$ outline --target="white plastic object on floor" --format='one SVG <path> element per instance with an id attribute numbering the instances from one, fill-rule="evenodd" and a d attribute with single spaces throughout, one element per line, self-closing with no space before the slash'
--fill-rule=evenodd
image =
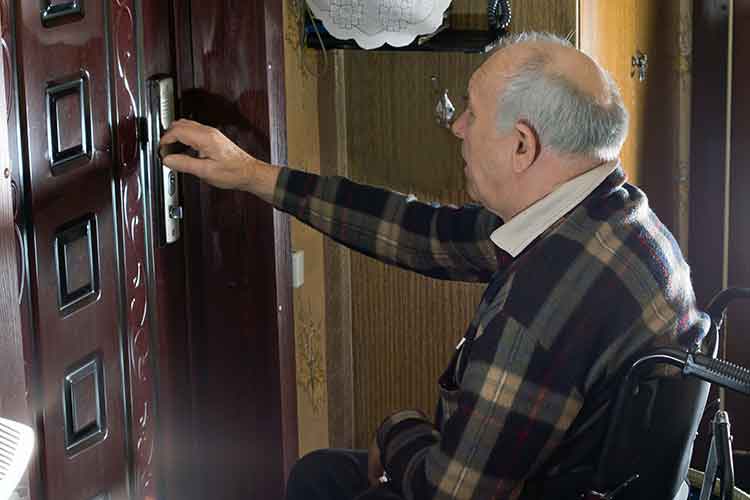
<path id="1" fill-rule="evenodd" d="M 34 433 L 32 429 L 25 425 L 11 420 L 0 418 L 0 500 L 8 500 L 23 476 L 30 459 L 34 445 Z"/>

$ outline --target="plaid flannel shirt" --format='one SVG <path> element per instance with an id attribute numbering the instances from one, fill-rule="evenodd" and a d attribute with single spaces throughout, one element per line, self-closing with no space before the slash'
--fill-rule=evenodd
<path id="1" fill-rule="evenodd" d="M 706 317 L 696 309 L 688 268 L 673 237 L 650 210 L 644 193 L 628 183 L 620 166 L 595 191 L 514 258 L 495 247 L 489 236 L 503 221 L 480 206 L 451 207 L 417 202 L 415 198 L 335 177 L 322 177 L 282 168 L 275 192 L 275 205 L 346 246 L 387 263 L 440 279 L 488 282 L 488 286 L 461 345 L 439 382 L 440 399 L 435 424 L 419 411 L 407 410 L 388 417 L 376 432 L 383 464 L 391 479 L 390 486 L 406 499 L 517 499 L 524 490 L 524 483 L 560 473 L 567 456 L 578 456 L 580 462 L 592 459 L 593 450 L 580 451 L 594 420 L 600 419 L 606 396 L 619 379 L 620 370 L 644 349 L 666 344 L 695 342 Z"/>

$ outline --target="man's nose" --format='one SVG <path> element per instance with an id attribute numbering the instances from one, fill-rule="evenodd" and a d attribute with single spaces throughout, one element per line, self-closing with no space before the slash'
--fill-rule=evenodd
<path id="1" fill-rule="evenodd" d="M 453 123 L 451 126 L 451 130 L 454 135 L 459 139 L 463 139 L 463 127 L 464 117 L 466 112 L 464 111 Z"/>

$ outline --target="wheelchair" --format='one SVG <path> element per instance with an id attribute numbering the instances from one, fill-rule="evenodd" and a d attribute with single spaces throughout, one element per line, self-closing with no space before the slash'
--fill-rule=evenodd
<path id="1" fill-rule="evenodd" d="M 609 413 L 603 445 L 593 472 L 593 480 L 577 498 L 585 500 L 669 500 L 750 499 L 748 495 L 735 487 L 729 416 L 726 411 L 718 409 L 710 422 L 713 432 L 705 474 L 689 469 L 695 437 L 705 409 L 710 386 L 722 387 L 750 396 L 750 370 L 717 357 L 720 334 L 726 308 L 733 300 L 750 298 L 750 288 L 728 288 L 716 295 L 707 308 L 711 323 L 702 343 L 708 352 L 700 352 L 700 345 L 685 348 L 659 348 L 639 357 L 628 370 Z"/>

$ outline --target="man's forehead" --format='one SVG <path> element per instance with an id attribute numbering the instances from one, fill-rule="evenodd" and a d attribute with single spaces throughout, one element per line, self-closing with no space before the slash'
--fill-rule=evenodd
<path id="1" fill-rule="evenodd" d="M 495 94 L 503 79 L 505 72 L 493 66 L 488 67 L 486 62 L 477 69 L 469 80 L 468 89 L 468 95 L 474 99 L 480 99 L 487 95 Z"/>
<path id="2" fill-rule="evenodd" d="M 469 82 L 469 92 L 473 89 L 475 93 L 487 83 L 494 83 L 511 73 L 514 66 L 514 61 L 518 52 L 516 45 L 500 49 L 495 52 L 479 66 L 472 76 Z"/>
<path id="3" fill-rule="evenodd" d="M 487 76 L 487 72 L 483 64 L 474 72 L 469 81 L 467 89 L 470 96 L 478 91 Z"/>

